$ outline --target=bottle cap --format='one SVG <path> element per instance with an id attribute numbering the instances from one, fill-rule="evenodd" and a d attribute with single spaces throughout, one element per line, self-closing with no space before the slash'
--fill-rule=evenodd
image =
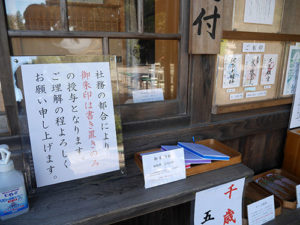
<path id="1" fill-rule="evenodd" d="M 12 152 L 8 151 L 8 146 L 6 145 L 0 145 L 0 152 L 1 156 L 0 165 L 0 172 L 7 172 L 14 169 L 14 165 L 12 160 L 10 158 L 11 153 Z"/>

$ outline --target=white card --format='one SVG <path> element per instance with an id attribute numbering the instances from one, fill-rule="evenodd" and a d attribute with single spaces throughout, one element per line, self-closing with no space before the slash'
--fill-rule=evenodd
<path id="1" fill-rule="evenodd" d="M 297 196 L 296 195 L 297 199 L 297 208 L 300 208 L 300 185 L 297 185 L 296 188 L 296 194 Z"/>
<path id="2" fill-rule="evenodd" d="M 145 188 L 149 188 L 168 183 L 187 178 L 186 177 L 186 172 L 185 165 L 184 152 L 183 148 L 179 148 L 173 150 L 165 151 L 142 156 L 143 169 L 145 185 Z"/>
<path id="3" fill-rule="evenodd" d="M 244 178 L 218 186 L 202 191 L 196 193 L 195 200 L 194 220 L 194 224 L 214 224 L 218 225 L 229 224 L 242 225 L 242 201 L 243 193 L 245 178 Z"/>
<path id="4" fill-rule="evenodd" d="M 243 80 L 243 86 L 254 86 L 258 85 L 258 81 L 260 69 L 261 54 L 247 54 L 245 57 L 244 75 Z"/>
<path id="5" fill-rule="evenodd" d="M 236 91 L 233 87 L 233 89 L 227 89 L 226 92 L 229 93 L 234 93 Z"/>
<path id="6" fill-rule="evenodd" d="M 272 195 L 270 196 L 265 198 L 251 204 L 247 205 L 248 219 L 248 225 L 261 225 L 275 218 L 275 212 L 274 199 L 274 195 Z"/>
<path id="7" fill-rule="evenodd" d="M 255 92 L 247 92 L 246 94 L 246 98 L 250 98 L 261 97 L 266 96 L 267 92 L 268 91 L 257 91 Z"/>
<path id="8" fill-rule="evenodd" d="M 240 54 L 236 54 L 234 55 L 225 55 L 224 59 L 224 63 L 223 82 L 223 88 L 231 88 L 238 87 L 240 86 L 241 72 L 241 67 L 242 55 Z"/>
<path id="9" fill-rule="evenodd" d="M 246 0 L 245 5 L 244 22 L 247 23 L 267 24 L 272 25 L 273 23 L 274 14 L 275 8 L 275 0 Z"/>
<path id="10" fill-rule="evenodd" d="M 261 78 L 261 85 L 274 84 L 275 82 L 276 73 L 277 65 L 277 61 L 278 55 L 276 54 L 265 54 L 263 58 L 263 62 Z"/>
<path id="11" fill-rule="evenodd" d="M 107 172 L 114 171 L 119 169 L 119 156 L 115 126 L 114 111 L 109 63 L 107 62 L 92 62 L 88 63 L 69 63 L 47 64 L 30 64 L 21 66 L 29 131 L 34 165 L 35 173 L 38 187 L 99 174 Z"/>
<path id="12" fill-rule="evenodd" d="M 135 103 L 150 102 L 159 101 L 163 101 L 164 99 L 163 92 L 162 88 L 158 88 L 154 89 L 150 89 L 140 90 L 136 90 L 132 91 L 133 98 L 133 102 Z"/>
<path id="13" fill-rule="evenodd" d="M 264 52 L 265 50 L 265 43 L 243 43 L 243 50 L 241 51 L 246 52 Z"/>
<path id="14" fill-rule="evenodd" d="M 231 94 L 230 95 L 230 100 L 234 100 L 243 99 L 244 95 L 244 94 L 242 91 L 241 93 Z"/>

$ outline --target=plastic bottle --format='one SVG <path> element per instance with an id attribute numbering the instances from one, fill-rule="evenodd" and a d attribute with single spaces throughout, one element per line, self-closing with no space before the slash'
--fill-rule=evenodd
<path id="1" fill-rule="evenodd" d="M 0 220 L 5 220 L 22 214 L 28 212 L 29 209 L 27 196 L 25 187 L 24 182 L 24 178 L 22 173 L 14 169 L 14 165 L 12 160 L 9 159 L 11 154 L 8 150 L 8 145 L 0 145 L 1 160 L 0 161 Z"/>

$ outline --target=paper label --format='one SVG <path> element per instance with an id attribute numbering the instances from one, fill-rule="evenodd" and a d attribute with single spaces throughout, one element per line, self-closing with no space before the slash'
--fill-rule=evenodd
<path id="1" fill-rule="evenodd" d="M 259 54 L 246 54 L 245 57 L 244 76 L 243 82 L 243 86 L 254 86 L 258 85 L 258 80 L 260 71 L 260 67 L 261 55 Z"/>
<path id="2" fill-rule="evenodd" d="M 225 55 L 224 60 L 223 82 L 223 88 L 228 88 L 239 87 L 240 85 L 241 73 L 241 69 L 242 55 L 240 54 L 237 54 L 233 55 Z"/>
<path id="3" fill-rule="evenodd" d="M 176 181 L 182 179 L 186 179 L 186 174 L 184 154 L 183 148 L 179 148 L 173 150 L 165 151 L 142 156 L 143 169 L 145 185 L 145 188 L 149 188 L 168 183 Z"/>
<path id="4" fill-rule="evenodd" d="M 232 100 L 243 99 L 244 93 L 238 93 L 234 94 L 230 94 L 230 100 Z"/>
<path id="5" fill-rule="evenodd" d="M 246 52 L 264 52 L 265 50 L 265 43 L 243 43 L 243 50 L 241 51 Z"/>
<path id="6" fill-rule="evenodd" d="M 113 171 L 119 170 L 119 155 L 118 151 L 111 82 L 110 77 L 110 68 L 108 62 L 91 62 L 87 63 L 34 64 L 21 65 L 29 132 L 35 172 L 38 187 Z"/>
<path id="7" fill-rule="evenodd" d="M 266 96 L 267 92 L 268 91 L 259 91 L 255 92 L 247 92 L 246 94 L 246 98 L 252 98 Z"/>
<path id="8" fill-rule="evenodd" d="M 297 208 L 300 208 L 300 185 L 297 185 L 296 188 L 297 202 Z"/>
<path id="9" fill-rule="evenodd" d="M 298 77 L 297 82 L 295 89 L 295 94 L 293 102 L 291 116 L 290 120 L 289 129 L 296 128 L 296 127 L 300 127 L 300 80 Z M 298 64 L 298 70 L 300 70 L 300 64 Z"/>
<path id="10" fill-rule="evenodd" d="M 246 0 L 245 5 L 244 22 L 247 23 L 267 24 L 272 25 L 273 23 L 275 7 L 275 0 Z"/>
<path id="11" fill-rule="evenodd" d="M 136 90 L 132 91 L 133 98 L 133 102 L 136 103 L 149 102 L 158 101 L 162 101 L 164 100 L 163 91 L 161 88 L 156 88 L 158 89 L 152 89 L 140 90 Z"/>
<path id="12" fill-rule="evenodd" d="M 266 85 L 265 84 L 264 89 L 270 89 L 271 87 L 271 85 Z"/>
<path id="13" fill-rule="evenodd" d="M 273 195 L 268 197 L 248 205 L 247 207 L 248 217 L 248 224 L 251 225 L 261 225 L 275 218 L 275 210 L 274 201 L 274 197 Z"/>
<path id="14" fill-rule="evenodd" d="M 226 91 L 227 93 L 231 93 L 235 92 L 235 89 L 227 89 Z"/>
<path id="15" fill-rule="evenodd" d="M 194 222 L 195 225 L 208 224 L 220 225 L 227 224 L 233 224 L 242 225 L 242 201 L 245 178 L 244 178 L 218 186 L 202 191 L 196 193 L 195 199 Z"/>
<path id="16" fill-rule="evenodd" d="M 263 62 L 261 78 L 261 85 L 272 84 L 276 83 L 275 82 L 276 73 L 277 65 L 277 61 L 278 55 L 276 54 L 265 54 L 263 58 Z"/>
<path id="17" fill-rule="evenodd" d="M 4 216 L 16 213 L 25 209 L 28 208 L 28 202 L 25 188 L 23 185 L 22 187 L 11 189 L 13 190 L 4 191 L 0 191 L 0 216 Z"/>
<path id="18" fill-rule="evenodd" d="M 256 87 L 247 87 L 243 89 L 245 90 L 243 91 L 256 91 Z"/>

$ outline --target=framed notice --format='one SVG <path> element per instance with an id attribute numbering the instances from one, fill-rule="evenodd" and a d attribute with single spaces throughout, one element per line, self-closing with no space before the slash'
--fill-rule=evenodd
<path id="1" fill-rule="evenodd" d="M 219 106 L 230 105 L 238 103 L 242 103 L 273 99 L 277 98 L 279 88 L 282 74 L 281 71 L 281 61 L 283 49 L 283 42 L 267 41 L 253 41 L 227 40 L 223 39 L 221 43 L 221 48 L 217 63 L 216 74 L 216 82 L 214 100 L 214 105 Z"/>
<path id="2" fill-rule="evenodd" d="M 12 65 L 23 62 L 16 71 L 18 87 L 22 90 L 24 98 L 21 102 L 20 120 L 21 124 L 29 124 L 23 130 L 24 147 L 31 149 L 36 185 L 39 187 L 119 170 L 124 169 L 124 162 L 122 138 L 120 115 L 114 106 L 118 104 L 117 77 L 115 61 L 114 57 L 91 56 L 79 57 L 74 56 L 58 57 L 38 57 L 16 57 L 12 57 Z"/>

